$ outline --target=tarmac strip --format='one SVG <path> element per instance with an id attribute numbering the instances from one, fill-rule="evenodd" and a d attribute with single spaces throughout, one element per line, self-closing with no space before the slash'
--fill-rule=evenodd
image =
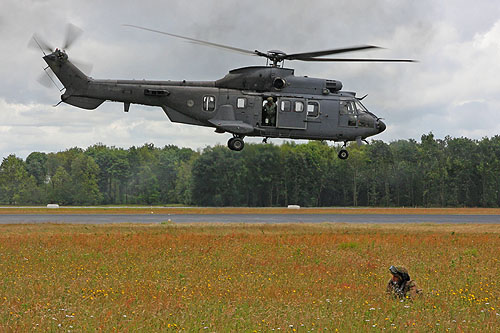
<path id="1" fill-rule="evenodd" d="M 47 223 L 105 224 L 110 223 L 143 223 L 147 224 L 156 223 L 252 223 L 322 223 L 326 222 L 339 223 L 373 223 L 377 224 L 394 223 L 464 223 L 487 224 L 500 224 L 500 214 L 492 215 L 430 214 L 156 214 L 151 214 L 0 214 L 0 224 Z"/>

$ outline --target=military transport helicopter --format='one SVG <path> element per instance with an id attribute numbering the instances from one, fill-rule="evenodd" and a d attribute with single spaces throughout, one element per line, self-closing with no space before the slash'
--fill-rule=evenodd
<path id="1" fill-rule="evenodd" d="M 76 27 L 69 25 L 63 49 L 52 48 L 38 36 L 34 35 L 33 39 L 44 54 L 43 58 L 53 72 L 64 86 L 61 102 L 85 109 L 95 109 L 106 100 L 123 103 L 124 111 L 128 112 L 131 104 L 140 104 L 161 107 L 171 121 L 181 123 L 215 128 L 215 132 L 232 134 L 227 147 L 238 152 L 244 148 L 244 136 L 264 137 L 264 143 L 269 138 L 280 138 L 326 140 L 345 143 L 337 155 L 342 159 L 349 157 L 346 146 L 349 141 L 356 141 L 359 145 L 369 137 L 385 131 L 386 126 L 379 117 L 367 110 L 354 92 L 342 91 L 342 83 L 336 80 L 294 76 L 294 69 L 284 67 L 284 60 L 331 62 L 415 62 L 407 59 L 369 59 L 324 58 L 322 56 L 380 48 L 372 45 L 365 45 L 311 52 L 288 54 L 277 49 L 265 52 L 248 50 L 195 39 L 152 29 L 131 25 L 125 26 L 183 39 L 195 43 L 266 58 L 267 66 L 256 66 L 233 69 L 224 77 L 215 81 L 159 81 L 137 80 L 98 80 L 87 76 L 69 60 L 66 50 L 81 33 Z"/>

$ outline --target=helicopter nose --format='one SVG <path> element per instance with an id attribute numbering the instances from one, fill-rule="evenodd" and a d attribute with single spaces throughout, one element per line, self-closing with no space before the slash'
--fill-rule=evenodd
<path id="1" fill-rule="evenodd" d="M 380 120 L 378 120 L 377 123 L 377 127 L 379 131 L 379 133 L 383 132 L 386 128 L 386 127 L 385 123 Z"/>

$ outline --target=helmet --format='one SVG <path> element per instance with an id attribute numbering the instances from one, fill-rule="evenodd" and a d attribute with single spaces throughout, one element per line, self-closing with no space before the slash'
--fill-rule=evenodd
<path id="1" fill-rule="evenodd" d="M 390 265 L 389 270 L 393 275 L 399 276 L 403 281 L 409 281 L 410 279 L 410 277 L 408 271 L 405 267 L 399 266 L 391 266 Z"/>
<path id="2" fill-rule="evenodd" d="M 273 97 L 269 97 L 268 96 L 267 101 L 272 102 L 274 101 Z"/>

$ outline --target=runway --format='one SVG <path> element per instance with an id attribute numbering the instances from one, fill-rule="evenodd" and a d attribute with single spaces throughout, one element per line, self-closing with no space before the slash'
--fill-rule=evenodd
<path id="1" fill-rule="evenodd" d="M 88 224 L 123 223 L 143 223 L 148 224 L 165 222 L 169 220 L 174 223 L 290 223 L 322 223 L 326 222 L 349 223 L 454 223 L 500 224 L 500 215 L 467 215 L 437 214 L 433 215 L 425 214 L 0 214 L 0 224 L 41 223 L 65 223 Z"/>

